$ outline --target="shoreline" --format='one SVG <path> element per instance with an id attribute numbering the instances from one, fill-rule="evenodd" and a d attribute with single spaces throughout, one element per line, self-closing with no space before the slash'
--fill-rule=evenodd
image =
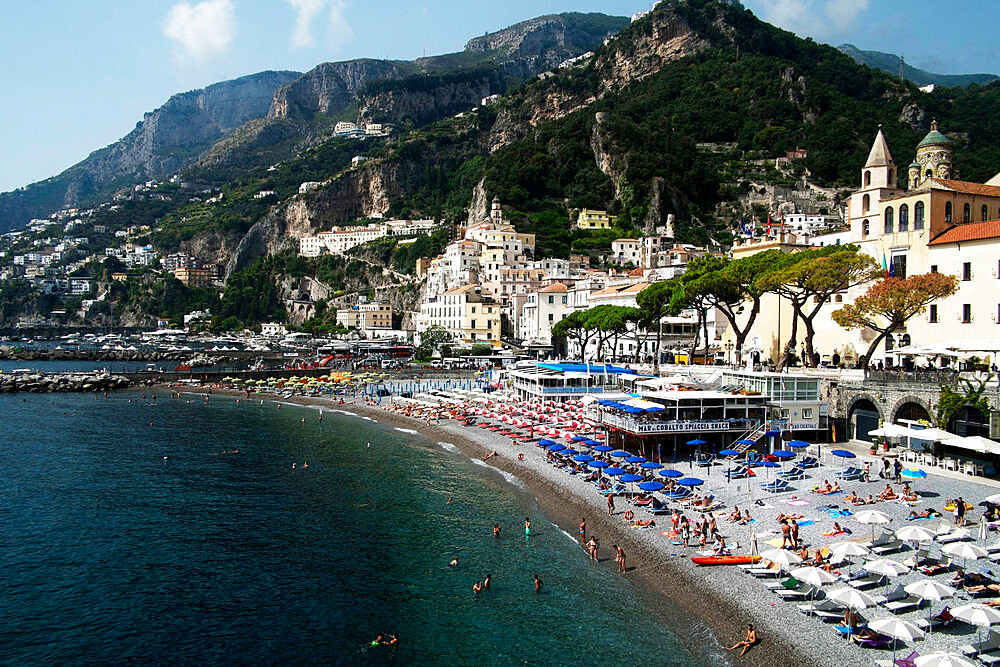
<path id="1" fill-rule="evenodd" d="M 713 572 L 716 577 L 740 577 L 739 583 L 751 584 L 754 580 L 728 568 L 695 568 L 684 551 L 673 552 L 665 541 L 661 550 L 641 538 L 642 534 L 656 531 L 638 531 L 620 519 L 626 509 L 618 508 L 613 518 L 609 517 L 602 495 L 584 496 L 554 476 L 545 475 L 546 469 L 569 481 L 573 478 L 548 466 L 532 444 L 514 446 L 508 439 L 490 432 L 473 431 L 449 419 L 435 424 L 366 404 L 352 402 L 338 403 L 332 398 L 296 396 L 286 399 L 275 395 L 255 394 L 248 399 L 243 391 L 211 387 L 212 395 L 308 407 L 320 407 L 327 411 L 346 410 L 375 420 L 384 426 L 409 429 L 434 442 L 447 441 L 456 446 L 463 456 L 480 460 L 493 449 L 499 453 L 484 464 L 517 477 L 548 520 L 571 536 L 576 535 L 579 517 L 586 516 L 589 534 L 597 535 L 602 542 L 601 565 L 614 568 L 609 545 L 619 543 L 628 554 L 628 572 L 624 575 L 646 604 L 695 657 L 706 664 L 718 664 L 721 658 L 732 664 L 759 666 L 843 665 L 845 661 L 834 656 L 814 637 L 795 636 L 781 619 L 761 615 L 763 611 L 779 609 L 770 601 L 748 587 L 746 594 L 734 599 L 732 595 L 711 585 Z M 742 639 L 746 623 L 754 623 L 763 641 L 740 660 L 723 648 Z M 162 390 L 205 395 L 207 387 L 178 387 L 159 385 Z M 517 449 L 525 453 L 525 461 L 517 461 Z"/>

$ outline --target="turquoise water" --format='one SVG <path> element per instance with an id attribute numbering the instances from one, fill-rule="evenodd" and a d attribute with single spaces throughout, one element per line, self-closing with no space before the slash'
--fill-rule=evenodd
<path id="1" fill-rule="evenodd" d="M 90 395 L 0 396 L 0 411 L 6 417 L 0 450 L 0 572 L 0 601 L 0 664 L 86 663 L 311 664 L 697 664 L 636 591 L 607 567 L 592 564 L 572 540 L 538 513 L 531 498 L 514 483 L 421 437 L 327 410 L 321 423 L 315 410 L 213 397 L 211 404 L 159 395 L 155 405 L 131 392 L 96 400 Z M 365 646 L 380 632 L 399 632 L 397 648 Z M 471 585 L 491 572 L 492 588 L 476 597 Z M 544 582 L 543 593 L 535 594 L 532 581 L 536 572 Z M 532 535 L 524 538 L 523 517 L 532 518 Z M 491 536 L 494 521 L 503 527 L 501 539 Z M 218 450 L 237 447 L 240 455 L 217 455 Z"/>

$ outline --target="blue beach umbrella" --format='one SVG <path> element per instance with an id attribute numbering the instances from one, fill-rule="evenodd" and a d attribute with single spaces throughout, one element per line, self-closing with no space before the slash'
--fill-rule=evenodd
<path id="1" fill-rule="evenodd" d="M 661 482 L 653 480 L 655 481 L 650 481 L 639 484 L 639 488 L 645 491 L 658 491 L 663 489 L 665 485 Z"/>
<path id="2" fill-rule="evenodd" d="M 856 458 L 856 454 L 846 450 L 839 449 L 835 450 L 831 450 L 831 454 L 838 457 L 848 459 Z"/>
<path id="3" fill-rule="evenodd" d="M 645 408 L 645 412 L 652 413 L 659 412 L 664 410 L 664 408 L 659 406 L 650 406 Z"/>
<path id="4" fill-rule="evenodd" d="M 659 470 L 658 475 L 667 478 L 676 478 L 683 477 L 683 473 L 679 471 L 671 469 L 662 469 L 664 470 Z"/>
<path id="5" fill-rule="evenodd" d="M 780 436 L 780 431 L 778 430 L 772 430 L 774 429 L 766 431 L 763 435 L 763 437 L 775 437 Z"/>
<path id="6" fill-rule="evenodd" d="M 553 440 L 543 439 L 538 441 L 538 445 L 543 446 L 547 446 L 555 444 Z"/>
<path id="7" fill-rule="evenodd" d="M 584 436 L 578 436 L 580 435 L 570 438 L 571 442 L 580 442 L 585 441 L 588 439 Z"/>
<path id="8" fill-rule="evenodd" d="M 738 440 L 733 444 L 742 444 L 751 446 L 757 444 L 756 442 L 751 440 L 741 439 L 742 440 Z"/>
<path id="9" fill-rule="evenodd" d="M 805 448 L 809 446 L 808 442 L 800 440 L 792 440 L 787 443 L 788 447 L 796 449 L 801 448 Z"/>
<path id="10" fill-rule="evenodd" d="M 613 451 L 608 455 L 615 458 L 626 458 L 632 455 L 630 453 L 622 450 Z"/>
<path id="11" fill-rule="evenodd" d="M 699 439 L 694 439 L 696 440 L 687 441 L 686 445 L 695 446 L 700 446 L 706 444 L 707 444 L 707 442 Z"/>
<path id="12" fill-rule="evenodd" d="M 771 461 L 762 461 L 759 465 L 768 469 L 780 467 L 779 463 Z M 768 473 L 768 478 L 770 478 L 770 473 Z"/>
<path id="13" fill-rule="evenodd" d="M 613 450 L 614 448 L 608 445 L 595 445 L 591 447 L 595 451 L 601 452 L 605 452 Z"/>
<path id="14" fill-rule="evenodd" d="M 641 475 L 633 474 L 625 474 L 620 477 L 620 481 L 629 483 L 642 481 L 645 478 Z"/>
<path id="15" fill-rule="evenodd" d="M 693 487 L 699 486 L 704 484 L 704 480 L 697 478 L 690 477 L 686 477 L 681 479 L 677 482 L 679 485 Z"/>
<path id="16" fill-rule="evenodd" d="M 718 452 L 720 456 L 733 456 L 741 454 L 739 451 L 731 449 L 725 449 Z"/>
<path id="17" fill-rule="evenodd" d="M 642 463 L 646 461 L 646 458 L 641 456 L 630 456 L 626 458 L 626 462 L 633 463 Z"/>
<path id="18" fill-rule="evenodd" d="M 592 460 L 587 464 L 591 467 L 600 469 L 603 468 L 608 468 L 611 464 L 605 461 L 597 460 Z"/>
<path id="19" fill-rule="evenodd" d="M 564 445 L 556 443 L 552 443 L 554 444 L 548 445 L 547 449 L 551 451 L 560 451 L 566 449 Z"/>
<path id="20" fill-rule="evenodd" d="M 927 477 L 927 472 L 917 469 L 905 469 L 900 473 L 902 477 L 915 478 L 923 478 Z"/>
<path id="21" fill-rule="evenodd" d="M 640 464 L 640 468 L 653 470 L 654 469 L 658 469 L 663 467 L 663 465 L 659 463 L 650 461 L 646 461 Z"/>
<path id="22" fill-rule="evenodd" d="M 608 467 L 604 469 L 604 473 L 610 476 L 617 476 L 625 474 L 627 472 L 625 469 L 617 467 Z"/>
<path id="23" fill-rule="evenodd" d="M 572 457 L 575 461 L 584 463 L 589 462 L 595 460 L 592 456 L 585 454 L 577 454 Z"/>
<path id="24" fill-rule="evenodd" d="M 591 447 L 600 445 L 603 446 L 601 442 L 596 440 L 590 439 L 586 439 L 582 442 Z"/>
<path id="25" fill-rule="evenodd" d="M 772 455 L 780 459 L 789 459 L 794 457 L 796 453 L 786 450 L 777 450 L 773 452 L 772 451 Z"/>

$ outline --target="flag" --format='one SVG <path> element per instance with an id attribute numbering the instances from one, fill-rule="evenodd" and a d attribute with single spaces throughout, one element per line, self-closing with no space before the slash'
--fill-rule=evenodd
<path id="1" fill-rule="evenodd" d="M 891 277 L 895 277 L 896 273 L 895 266 L 897 264 L 893 261 L 889 263 L 888 268 L 888 276 Z"/>
<path id="2" fill-rule="evenodd" d="M 772 222 L 771 224 L 771 215 L 768 211 L 767 228 L 766 232 L 769 237 L 771 233 Z"/>
<path id="3" fill-rule="evenodd" d="M 890 275 L 887 264 L 886 258 L 883 252 L 882 263 L 882 268 L 885 275 L 886 278 Z"/>
<path id="4" fill-rule="evenodd" d="M 747 224 L 744 218 L 741 218 L 740 223 L 740 227 L 741 231 L 745 236 L 750 237 L 753 235 L 751 229 Z"/>

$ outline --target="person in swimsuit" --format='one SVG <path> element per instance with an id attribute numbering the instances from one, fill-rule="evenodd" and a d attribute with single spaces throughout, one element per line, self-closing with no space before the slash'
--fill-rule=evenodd
<path id="1" fill-rule="evenodd" d="M 482 589 L 482 582 L 478 581 L 473 585 L 473 590 L 474 594 L 478 594 Z"/>
<path id="2" fill-rule="evenodd" d="M 495 524 L 493 531 L 493 534 L 495 538 L 499 538 L 501 533 L 501 529 L 499 525 L 500 524 Z"/>
<path id="3" fill-rule="evenodd" d="M 608 515 L 613 516 L 615 508 L 613 496 L 614 494 L 609 493 L 607 499 Z"/>
<path id="4" fill-rule="evenodd" d="M 536 593 L 540 593 L 542 588 L 542 581 L 537 574 L 534 577 L 534 585 Z"/>
<path id="5" fill-rule="evenodd" d="M 752 624 L 748 624 L 746 638 L 742 641 L 737 643 L 731 647 L 727 648 L 727 650 L 733 650 L 742 647 L 742 650 L 738 657 L 742 657 L 751 647 L 757 643 L 757 636 Z"/>
<path id="6" fill-rule="evenodd" d="M 484 590 L 489 588 L 491 580 L 492 575 L 491 574 L 487 574 L 482 587 Z"/>
<path id="7" fill-rule="evenodd" d="M 581 518 L 579 526 L 579 532 L 581 544 L 586 544 L 586 522 L 585 518 Z"/>

